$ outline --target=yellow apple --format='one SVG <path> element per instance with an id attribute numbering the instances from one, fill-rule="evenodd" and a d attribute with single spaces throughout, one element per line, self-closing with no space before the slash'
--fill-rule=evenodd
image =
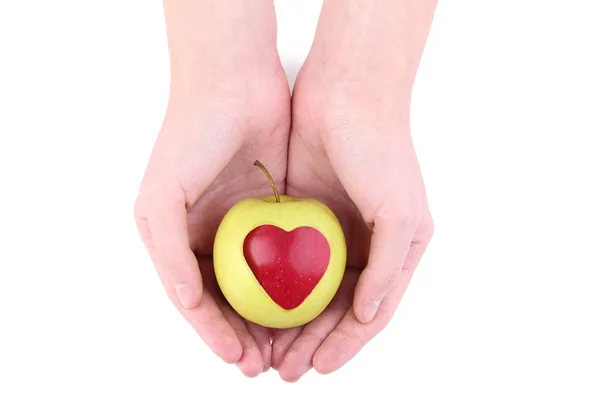
<path id="1" fill-rule="evenodd" d="M 288 328 L 303 325 L 317 317 L 331 301 L 338 289 L 344 274 L 346 263 L 346 243 L 340 223 L 332 211 L 323 203 L 315 199 L 280 196 L 270 175 L 264 166 L 258 161 L 254 164 L 259 166 L 268 177 L 275 195 L 265 197 L 244 199 L 233 206 L 224 217 L 219 227 L 215 238 L 213 256 L 216 279 L 223 295 L 236 312 L 246 319 L 263 326 L 273 328 Z"/>

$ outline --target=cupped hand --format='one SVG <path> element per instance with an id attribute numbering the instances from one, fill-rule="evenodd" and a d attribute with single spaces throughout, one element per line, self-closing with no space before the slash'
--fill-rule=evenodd
<path id="1" fill-rule="evenodd" d="M 293 117 L 287 176 L 287 194 L 294 196 L 318 198 L 327 204 L 338 216 L 346 236 L 348 250 L 347 271 L 336 297 L 318 318 L 302 327 L 276 332 L 273 342 L 273 365 L 285 381 L 295 381 L 313 367 L 320 373 L 331 373 L 347 362 L 390 321 L 433 234 L 433 225 L 419 166 L 411 138 L 406 97 L 382 87 L 345 84 L 334 85 L 331 80 L 320 75 L 319 68 L 303 67 L 296 82 L 292 104 Z"/>
<path id="2" fill-rule="evenodd" d="M 226 362 L 235 364 L 248 376 L 255 376 L 271 367 L 271 347 L 267 330 L 242 319 L 225 301 L 219 291 L 214 275 L 211 255 L 215 233 L 224 214 L 239 199 L 269 194 L 272 188 L 261 170 L 252 165 L 257 157 L 268 167 L 280 191 L 284 192 L 290 112 L 289 85 L 278 59 L 271 62 L 261 61 L 259 65 L 243 63 L 225 68 L 212 68 L 209 75 L 196 80 L 173 90 L 164 121 L 148 163 L 135 206 L 135 219 L 141 235 L 171 301 L 209 347 Z"/>

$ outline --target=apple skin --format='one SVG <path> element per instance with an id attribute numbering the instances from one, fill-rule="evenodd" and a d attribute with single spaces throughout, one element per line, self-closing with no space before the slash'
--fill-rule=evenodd
<path id="1" fill-rule="evenodd" d="M 340 285 L 346 268 L 346 243 L 340 223 L 333 212 L 324 204 L 318 200 L 280 195 L 280 203 L 276 202 L 275 196 L 245 199 L 235 204 L 225 215 L 217 231 L 214 244 L 213 255 L 215 274 L 219 287 L 228 302 L 238 314 L 250 321 L 266 327 L 283 329 L 304 325 L 318 316 L 332 300 Z M 249 233 L 258 227 L 265 225 L 272 225 L 289 232 L 300 227 L 312 227 L 321 233 L 327 241 L 330 249 L 329 262 L 323 275 L 312 291 L 301 304 L 292 309 L 286 310 L 273 301 L 261 285 L 252 271 L 244 255 L 244 242 Z"/>

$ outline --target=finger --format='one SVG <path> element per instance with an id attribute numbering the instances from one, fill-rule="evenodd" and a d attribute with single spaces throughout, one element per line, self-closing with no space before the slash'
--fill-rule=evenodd
<path id="1" fill-rule="evenodd" d="M 165 189 L 161 196 L 151 195 L 141 195 L 136 204 L 136 222 L 143 240 L 157 269 L 165 279 L 164 283 L 174 288 L 179 303 L 185 308 L 193 308 L 198 306 L 202 295 L 202 279 L 196 258 L 190 248 L 187 227 L 187 213 L 184 194 L 178 189 Z"/>
<path id="2" fill-rule="evenodd" d="M 272 359 L 271 366 L 276 370 L 278 369 L 286 353 L 295 340 L 300 335 L 303 328 L 301 327 L 292 328 L 281 330 L 276 330 L 274 334 L 272 345 Z"/>
<path id="3" fill-rule="evenodd" d="M 202 282 L 195 256 L 190 248 L 187 223 L 187 208 L 195 203 L 223 169 L 241 145 L 242 135 L 238 135 L 236 129 L 204 129 L 203 135 L 191 137 L 180 127 L 162 131 L 159 135 L 145 173 L 135 205 L 135 218 L 142 237 L 157 269 L 162 269 L 167 277 L 167 281 L 175 290 L 178 300 L 183 307 L 191 309 L 198 306 L 202 293 Z M 197 146 L 196 142 L 203 142 L 197 151 L 190 151 L 190 147 Z M 223 132 L 231 132 L 227 137 L 223 137 Z"/>
<path id="4" fill-rule="evenodd" d="M 429 245 L 434 233 L 434 226 L 431 214 L 427 213 L 425 217 L 419 226 L 416 232 L 408 255 L 403 266 L 403 271 L 412 270 L 416 269 Z"/>
<path id="5" fill-rule="evenodd" d="M 381 303 L 378 314 L 371 323 L 365 324 L 359 321 L 355 316 L 352 307 L 348 310 L 339 324 L 325 340 L 316 352 L 313 358 L 313 366 L 318 373 L 327 374 L 336 371 L 349 361 L 373 338 L 388 324 L 400 301 L 412 276 L 414 269 L 402 271 L 398 282 L 384 299 Z"/>
<path id="6" fill-rule="evenodd" d="M 316 371 L 323 374 L 331 373 L 345 365 L 350 360 L 389 323 L 407 289 L 417 267 L 424 254 L 433 234 L 433 224 L 429 213 L 415 233 L 415 241 L 411 243 L 403 268 L 400 272 L 398 280 L 382 301 L 375 319 L 369 324 L 362 323 L 355 317 L 354 309 L 350 309 L 336 328 L 327 338 L 316 352 L 313 358 L 313 365 Z"/>
<path id="7" fill-rule="evenodd" d="M 243 350 L 239 339 L 234 330 L 224 316 L 214 298 L 207 289 L 203 291 L 201 300 L 198 307 L 191 309 L 186 309 L 177 302 L 177 295 L 173 287 L 166 282 L 167 278 L 165 273 L 159 270 L 159 276 L 165 287 L 169 297 L 183 317 L 187 320 L 207 346 L 219 357 L 226 362 L 231 364 L 236 363 L 241 359 Z"/>
<path id="8" fill-rule="evenodd" d="M 373 320 L 383 299 L 400 278 L 401 271 L 409 251 L 416 230 L 417 224 L 410 219 L 382 217 L 375 220 L 371 241 L 368 264 L 362 273 L 356 288 L 354 303 L 354 314 L 361 323 L 368 323 Z"/>
<path id="9" fill-rule="evenodd" d="M 242 353 L 241 358 L 237 361 L 236 365 L 246 377 L 257 377 L 264 369 L 264 364 L 263 357 L 255 340 L 249 331 L 244 321 L 232 308 L 225 304 L 221 304 L 222 313 L 237 335 L 242 347 Z"/>
<path id="10" fill-rule="evenodd" d="M 272 350 L 268 329 L 251 322 L 247 321 L 245 322 L 249 332 L 254 339 L 262 355 L 264 367 L 262 372 L 265 372 L 269 370 L 271 366 Z"/>
<path id="11" fill-rule="evenodd" d="M 358 278 L 358 271 L 347 271 L 343 281 L 336 295 L 333 300 L 323 313 L 320 314 L 317 318 L 306 325 L 299 336 L 293 343 L 285 355 L 279 369 L 280 376 L 284 381 L 291 382 L 296 382 L 312 368 L 312 359 L 315 353 L 327 337 L 335 328 L 340 322 L 352 304 L 353 290 Z"/>

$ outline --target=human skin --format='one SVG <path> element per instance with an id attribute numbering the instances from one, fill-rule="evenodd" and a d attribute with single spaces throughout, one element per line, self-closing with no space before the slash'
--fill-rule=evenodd
<path id="1" fill-rule="evenodd" d="M 171 65 L 171 89 L 164 121 L 150 158 L 135 205 L 135 218 L 141 235 L 171 301 L 213 351 L 226 362 L 234 363 L 248 376 L 255 376 L 273 365 L 285 381 L 296 381 L 313 366 L 319 373 L 333 372 L 347 362 L 389 322 L 434 231 L 420 170 L 411 139 L 409 119 L 411 90 L 436 4 L 433 0 L 325 0 L 314 43 L 296 82 L 293 100 L 293 124 L 290 135 L 290 99 L 287 81 L 276 50 L 276 27 L 272 0 L 164 0 Z M 343 224 L 349 250 L 347 274 L 332 304 L 314 321 L 303 327 L 275 332 L 271 346 L 268 331 L 239 317 L 219 294 L 212 267 L 212 246 L 218 223 L 227 210 L 240 199 L 268 194 L 272 191 L 262 172 L 251 164 L 257 158 L 267 165 L 281 193 L 320 199 L 330 206 Z"/>
<path id="2" fill-rule="evenodd" d="M 257 158 L 268 166 L 280 192 L 284 193 L 290 118 L 290 96 L 288 83 L 276 50 L 276 20 L 272 1 L 262 0 L 164 0 L 164 6 L 171 65 L 170 95 L 165 117 L 147 166 L 135 205 L 135 218 L 139 231 L 169 297 L 177 309 L 212 350 L 227 363 L 235 363 L 246 376 L 255 376 L 270 368 L 271 350 L 268 331 L 264 328 L 244 320 L 219 295 L 212 264 L 212 251 L 215 232 L 226 211 L 240 199 L 268 194 L 271 188 L 262 171 L 252 165 Z"/>
<path id="3" fill-rule="evenodd" d="M 347 271 L 342 285 L 330 306 L 315 320 L 302 327 L 276 332 L 273 342 L 272 364 L 285 381 L 296 381 L 313 367 L 320 373 L 330 373 L 340 368 L 389 323 L 433 234 L 433 223 L 419 166 L 411 136 L 409 116 L 412 88 L 437 3 L 432 0 L 325 0 L 313 45 L 296 81 L 292 103 L 292 119 L 287 178 L 287 195 L 317 198 L 327 204 L 339 218 L 347 238 L 348 256 Z"/>

